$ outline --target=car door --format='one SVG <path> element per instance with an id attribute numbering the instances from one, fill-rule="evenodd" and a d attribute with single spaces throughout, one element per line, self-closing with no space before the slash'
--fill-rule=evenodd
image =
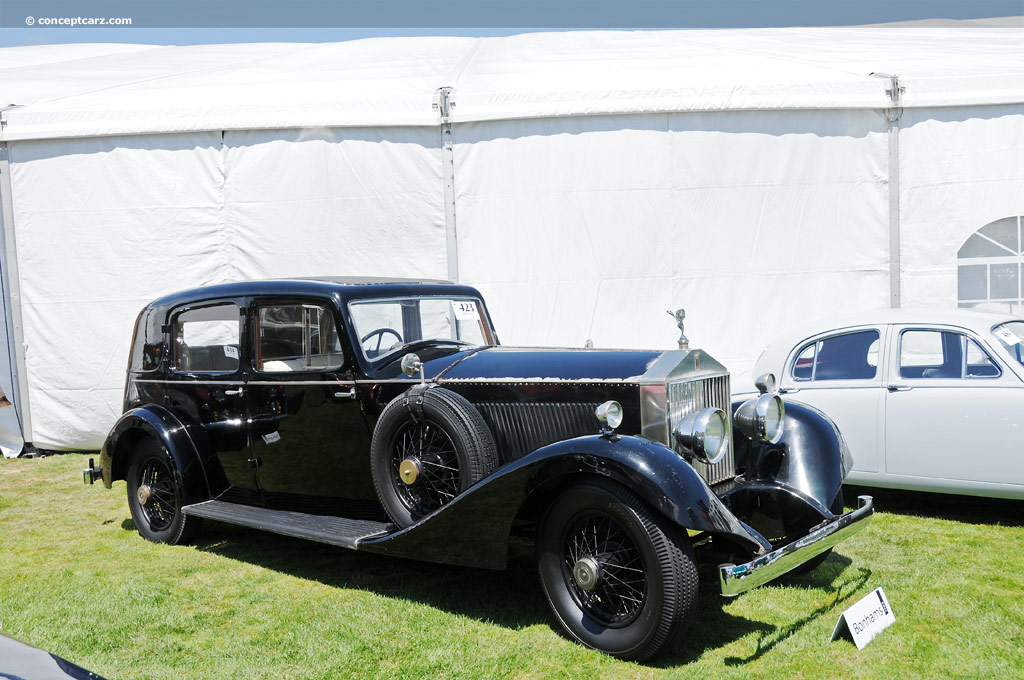
<path id="1" fill-rule="evenodd" d="M 788 358 L 779 383 L 781 393 L 789 395 L 788 399 L 801 401 L 821 410 L 833 420 L 846 440 L 853 457 L 853 471 L 850 476 L 854 480 L 859 474 L 868 477 L 879 472 L 883 442 L 881 420 L 884 416 L 883 372 L 879 367 L 884 365 L 886 326 L 854 327 L 833 331 L 809 338 L 795 348 Z"/>
<path id="2" fill-rule="evenodd" d="M 334 305 L 329 300 L 266 298 L 251 301 L 253 348 L 249 386 L 253 457 L 264 504 L 272 508 L 357 516 L 379 512 L 369 470 L 370 437 L 357 394 L 351 354 L 343 339 Z"/>
<path id="3" fill-rule="evenodd" d="M 172 310 L 169 320 L 172 343 L 171 367 L 167 387 L 167 402 L 174 409 L 188 415 L 183 419 L 197 423 L 200 427 L 192 436 L 206 438 L 205 447 L 212 452 L 220 466 L 206 470 L 212 489 L 223 500 L 254 504 L 259 502 L 255 478 L 249 461 L 250 455 L 247 403 L 245 396 L 245 372 L 241 358 L 245 350 L 244 343 L 246 321 L 244 299 L 220 299 L 189 304 Z"/>
<path id="4" fill-rule="evenodd" d="M 1019 453 L 1024 437 L 1024 387 L 1017 376 L 1000 363 L 995 352 L 980 338 L 962 329 L 942 326 L 902 325 L 894 328 L 894 350 L 890 359 L 886 411 L 886 448 L 885 471 L 888 475 L 921 480 L 924 488 L 970 490 L 972 483 L 1024 483 L 1024 457 Z"/>

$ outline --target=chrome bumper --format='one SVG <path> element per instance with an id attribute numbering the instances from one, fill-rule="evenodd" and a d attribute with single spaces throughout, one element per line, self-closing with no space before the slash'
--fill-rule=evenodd
<path id="1" fill-rule="evenodd" d="M 871 496 L 858 496 L 859 509 L 840 516 L 831 522 L 811 532 L 804 537 L 744 564 L 737 565 L 729 564 L 720 565 L 719 570 L 722 595 L 731 597 L 765 584 L 797 567 L 864 529 L 873 513 L 873 501 Z"/>

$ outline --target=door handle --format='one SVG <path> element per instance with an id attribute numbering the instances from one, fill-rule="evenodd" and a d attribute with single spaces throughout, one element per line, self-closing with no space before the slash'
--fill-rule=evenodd
<path id="1" fill-rule="evenodd" d="M 240 387 L 236 389 L 226 389 L 224 392 L 225 395 L 230 396 L 239 396 L 243 394 L 244 388 Z"/>
<path id="2" fill-rule="evenodd" d="M 892 392 L 903 391 L 908 391 L 914 388 L 908 385 L 901 385 L 891 384 L 887 386 L 888 391 Z"/>
<path id="3" fill-rule="evenodd" d="M 789 394 L 799 392 L 801 388 L 781 388 L 777 390 L 779 394 Z"/>
<path id="4" fill-rule="evenodd" d="M 338 391 L 333 394 L 337 398 L 356 398 L 356 391 L 354 386 L 348 391 Z"/>

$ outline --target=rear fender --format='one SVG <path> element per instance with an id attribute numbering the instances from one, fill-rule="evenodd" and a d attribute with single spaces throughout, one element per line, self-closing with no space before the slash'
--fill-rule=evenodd
<path id="1" fill-rule="evenodd" d="M 189 503 L 207 500 L 211 497 L 209 483 L 197 448 L 187 428 L 170 409 L 153 405 L 130 410 L 121 416 L 108 435 L 100 454 L 104 487 L 111 488 L 113 481 L 126 479 L 131 453 L 139 441 L 148 436 L 158 442 L 172 458 L 181 477 L 182 487 L 185 497 L 182 502 Z"/>
<path id="2" fill-rule="evenodd" d="M 725 534 L 754 554 L 765 547 L 763 540 L 737 520 L 708 487 L 696 472 L 676 453 L 660 444 L 636 437 L 618 437 L 586 436 L 546 446 L 498 470 L 441 508 L 412 525 L 388 536 L 359 541 L 360 549 L 435 562 L 500 569 L 506 565 L 507 543 L 512 523 L 525 503 L 540 497 L 546 501 L 572 484 L 587 478 L 610 478 L 629 489 L 674 523 L 688 530 Z"/>

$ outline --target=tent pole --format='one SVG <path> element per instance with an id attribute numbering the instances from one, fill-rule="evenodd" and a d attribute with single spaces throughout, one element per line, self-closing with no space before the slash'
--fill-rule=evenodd
<path id="1" fill-rule="evenodd" d="M 13 107 L 0 108 L 0 230 L 3 240 L 1 284 L 7 316 L 4 320 L 10 330 L 8 337 L 15 409 L 22 431 L 24 442 L 32 442 L 32 432 L 25 364 L 25 345 L 21 310 L 20 279 L 18 270 L 9 148 L 2 135 L 6 127 L 6 110 Z"/>
<path id="2" fill-rule="evenodd" d="M 890 290 L 890 308 L 897 308 L 901 306 L 901 274 L 900 170 L 899 140 L 900 134 L 900 122 L 903 112 L 901 97 L 906 88 L 901 85 L 898 75 L 885 74 L 876 72 L 869 75 L 876 77 L 889 79 L 890 86 L 885 90 L 890 99 L 890 106 L 885 112 L 887 123 L 888 146 L 889 194 L 889 268 Z"/>
<path id="3" fill-rule="evenodd" d="M 451 100 L 453 87 L 442 87 L 437 90 L 433 107 L 440 113 L 440 122 L 442 165 L 442 174 L 444 185 L 445 219 L 447 254 L 448 279 L 454 282 L 459 282 L 458 240 L 457 239 L 455 202 L 453 138 L 450 111 L 456 105 Z"/>

